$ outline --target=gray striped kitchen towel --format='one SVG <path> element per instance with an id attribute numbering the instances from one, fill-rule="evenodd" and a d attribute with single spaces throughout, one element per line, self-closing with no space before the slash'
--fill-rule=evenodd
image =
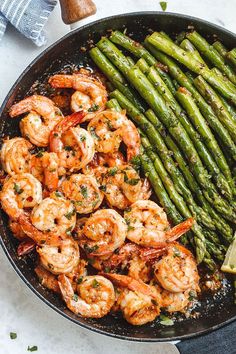
<path id="1" fill-rule="evenodd" d="M 45 23 L 46 23 L 51 12 L 54 8 L 57 2 L 56 0 L 0 0 L 0 40 L 2 37 L 6 29 L 8 21 L 19 31 L 26 37 L 30 39 L 38 46 L 40 46 L 46 43 L 46 38 L 45 34 L 43 30 Z"/>

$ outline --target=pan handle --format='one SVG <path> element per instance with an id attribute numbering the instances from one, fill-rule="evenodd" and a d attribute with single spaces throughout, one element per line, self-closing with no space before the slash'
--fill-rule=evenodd
<path id="1" fill-rule="evenodd" d="M 90 16 L 96 13 L 97 9 L 96 10 L 96 6 L 92 0 L 59 0 L 60 2 L 62 19 L 65 24 L 71 24 L 78 21 L 82 19 Z"/>

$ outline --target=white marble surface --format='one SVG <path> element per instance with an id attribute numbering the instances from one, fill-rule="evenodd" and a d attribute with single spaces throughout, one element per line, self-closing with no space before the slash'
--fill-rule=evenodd
<path id="1" fill-rule="evenodd" d="M 37 353 L 50 354 L 78 353 L 83 354 L 106 354 L 112 352 L 119 354 L 128 354 L 132 353 L 141 354 L 145 353 L 154 354 L 161 348 L 159 344 L 151 344 L 129 343 L 89 332 L 61 317 L 42 302 L 29 290 L 12 269 L 1 249 L 0 252 L 0 354 L 19 354 L 26 353 L 28 345 L 38 345 Z M 9 27 L 4 38 L 0 43 L 0 105 L 14 82 L 23 70 L 44 48 L 37 48 L 13 29 Z M 223 26 L 236 33 L 235 11 L 236 7 L 236 0 L 168 0 L 168 11 L 187 14 L 205 19 Z M 99 18 L 115 14 L 145 10 L 160 10 L 159 0 L 97 0 L 98 11 L 96 15 L 83 21 L 84 24 Z M 50 18 L 46 27 L 49 45 L 69 31 L 69 27 L 63 24 L 60 19 L 60 11 L 58 5 Z M 17 339 L 11 340 L 9 336 L 9 332 L 17 332 Z"/>

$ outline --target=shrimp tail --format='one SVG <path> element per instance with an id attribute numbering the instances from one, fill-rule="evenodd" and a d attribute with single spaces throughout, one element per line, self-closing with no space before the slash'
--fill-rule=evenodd
<path id="1" fill-rule="evenodd" d="M 24 233 L 33 240 L 37 243 L 42 243 L 47 240 L 45 240 L 45 234 L 34 227 L 31 222 L 29 216 L 25 214 L 21 214 L 18 220 Z"/>
<path id="2" fill-rule="evenodd" d="M 184 234 L 190 230 L 193 225 L 195 221 L 195 219 L 193 218 L 188 218 L 188 219 L 181 223 L 177 225 L 171 229 L 166 232 L 166 235 L 168 242 L 172 242 L 174 241 Z"/>
<path id="3" fill-rule="evenodd" d="M 157 295 L 155 289 L 141 281 L 136 280 L 131 277 L 124 275 L 112 273 L 102 273 L 101 275 L 107 278 L 113 282 L 118 286 L 125 287 L 132 291 L 136 291 L 149 296 L 155 299 Z"/>
<path id="4" fill-rule="evenodd" d="M 59 152 L 62 145 L 61 139 L 61 135 L 71 128 L 82 122 L 84 117 L 85 117 L 85 112 L 83 111 L 79 111 L 65 117 L 60 121 L 50 133 L 49 139 L 49 143 L 50 151 L 55 152 Z"/>
<path id="5" fill-rule="evenodd" d="M 17 255 L 19 256 L 23 256 L 30 253 L 34 250 L 36 245 L 34 241 L 30 239 L 28 239 L 23 241 L 22 241 L 17 248 Z"/>

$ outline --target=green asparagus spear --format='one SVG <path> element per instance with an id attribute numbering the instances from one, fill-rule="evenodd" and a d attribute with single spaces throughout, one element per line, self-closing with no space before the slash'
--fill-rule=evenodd
<path id="1" fill-rule="evenodd" d="M 115 99 L 110 99 L 106 104 L 107 108 L 112 109 L 112 108 L 119 112 L 122 110 L 122 109 L 119 104 L 117 100 Z"/>
<path id="2" fill-rule="evenodd" d="M 113 85 L 127 96 L 131 102 L 133 102 L 139 109 L 139 110 L 143 111 L 143 107 L 137 95 L 133 90 L 129 88 L 127 82 L 117 69 L 115 68 L 98 48 L 95 47 L 90 50 L 90 55 L 93 60 L 95 63 L 110 81 Z"/>
<path id="3" fill-rule="evenodd" d="M 222 57 L 225 57 L 227 53 L 227 50 L 223 44 L 219 41 L 215 41 L 212 46 L 213 46 Z"/>
<path id="4" fill-rule="evenodd" d="M 228 59 L 234 66 L 236 69 L 236 48 L 233 49 L 227 53 L 227 57 Z"/>
<path id="5" fill-rule="evenodd" d="M 235 84 L 236 84 L 236 73 L 232 70 L 230 66 L 225 63 L 224 57 L 221 56 L 218 51 L 203 38 L 200 34 L 195 31 L 192 32 L 187 34 L 187 37 L 195 46 L 212 64 L 218 68 Z"/>
<path id="6" fill-rule="evenodd" d="M 181 222 L 181 217 L 171 202 L 158 175 L 155 170 L 151 160 L 144 152 L 140 158 L 143 170 L 144 170 L 145 174 L 149 179 L 156 194 L 161 204 L 165 209 L 167 213 L 174 222 L 177 223 Z M 194 239 L 196 247 L 196 254 L 198 263 L 202 262 L 204 258 L 206 250 L 205 239 L 201 231 L 199 234 L 195 235 Z"/>
<path id="7" fill-rule="evenodd" d="M 165 100 L 170 106 L 177 116 L 194 143 L 196 148 L 198 149 L 199 154 L 214 177 L 219 188 L 231 198 L 232 194 L 229 186 L 225 179 L 221 174 L 215 162 L 204 145 L 203 140 L 211 153 L 214 157 L 219 167 L 231 185 L 233 185 L 230 170 L 222 152 L 209 128 L 194 102 L 192 98 L 188 96 L 188 97 L 183 99 L 185 104 L 187 100 L 189 105 L 183 105 L 198 131 L 195 130 L 189 122 L 188 119 L 175 99 L 170 92 L 153 67 L 149 71 L 148 77 L 160 94 L 162 94 Z M 184 93 L 177 93 L 177 97 L 182 96 Z M 202 137 L 202 141 L 199 135 L 199 133 Z M 191 109 L 187 109 L 189 106 Z"/>
<path id="8" fill-rule="evenodd" d="M 197 103 L 203 115 L 224 146 L 226 147 L 229 154 L 232 157 L 236 160 L 236 146 L 227 130 L 218 119 L 215 114 L 211 107 L 204 99 L 188 78 L 170 57 L 159 51 L 152 46 L 145 40 L 145 44 L 149 50 L 153 53 L 155 57 L 168 67 L 169 72 L 172 77 L 178 81 L 180 85 L 187 88 L 191 92 Z"/>
<path id="9" fill-rule="evenodd" d="M 236 142 L 236 123 L 225 107 L 219 96 L 217 94 L 211 87 L 204 79 L 203 77 L 199 76 L 193 80 L 197 88 L 202 95 L 204 95 L 211 105 L 219 119 L 228 131 L 232 137 Z"/>
<path id="10" fill-rule="evenodd" d="M 180 43 L 180 47 L 186 51 L 189 52 L 191 52 L 192 56 L 197 60 L 202 63 L 207 67 L 207 65 L 203 59 L 200 54 L 196 49 L 192 43 L 187 39 L 185 39 Z"/>
<path id="11" fill-rule="evenodd" d="M 224 81 L 216 75 L 208 68 L 205 65 L 194 58 L 192 58 L 191 53 L 187 52 L 173 43 L 164 38 L 159 33 L 155 32 L 147 38 L 147 41 L 154 46 L 154 47 L 171 56 L 187 67 L 187 68 L 200 75 L 201 75 L 214 87 L 224 96 L 232 101 L 236 106 L 236 88 L 232 82 L 226 85 Z"/>

